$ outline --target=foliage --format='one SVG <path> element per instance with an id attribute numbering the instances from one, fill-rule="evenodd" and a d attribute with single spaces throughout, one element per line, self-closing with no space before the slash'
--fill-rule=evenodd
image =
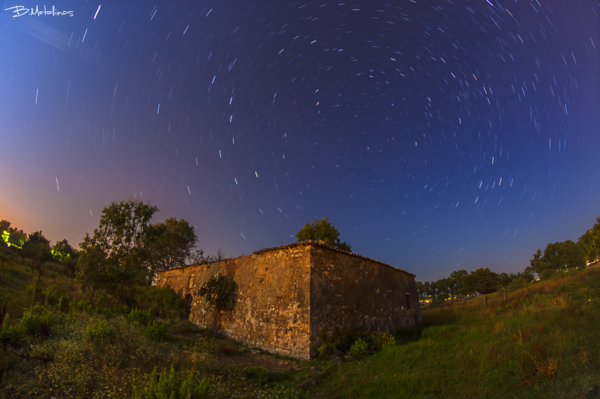
<path id="1" fill-rule="evenodd" d="M 171 269 L 185 264 L 186 260 L 192 255 L 192 250 L 196 244 L 197 238 L 193 227 L 184 219 L 168 218 L 165 222 L 152 225 L 151 238 L 148 248 L 149 251 L 148 264 L 152 277 L 156 276 L 158 272 Z"/>
<path id="2" fill-rule="evenodd" d="M 582 267 L 586 267 L 586 261 L 590 253 L 586 251 L 586 246 L 580 242 L 576 243 L 570 240 L 563 242 L 549 243 L 542 254 L 540 249 L 533 255 L 533 259 L 530 261 L 531 269 L 540 276 L 547 271 L 558 271 Z"/>
<path id="3" fill-rule="evenodd" d="M 150 339 L 158 341 L 164 338 L 166 331 L 166 325 L 162 323 L 156 321 L 152 321 L 145 327 L 144 331 L 145 333 Z"/>
<path id="4" fill-rule="evenodd" d="M 149 310 L 134 309 L 126 316 L 127 320 L 133 323 L 137 323 L 143 326 L 147 326 L 156 319 Z"/>
<path id="5" fill-rule="evenodd" d="M 120 302 L 124 286 L 146 281 L 147 273 L 144 264 L 148 257 L 148 236 L 151 228 L 149 219 L 157 212 L 158 208 L 134 199 L 130 199 L 117 203 L 113 202 L 103 209 L 99 224 L 90 238 L 88 233 L 80 245 L 82 252 L 77 267 L 77 278 L 84 287 L 91 288 L 93 293 L 96 289 L 104 290 L 117 297 L 117 307 Z"/>
<path id="6" fill-rule="evenodd" d="M 77 262 L 79 251 L 71 247 L 66 239 L 62 239 L 64 240 L 56 242 L 52 248 L 52 255 L 54 260 L 59 262 L 63 264 L 68 267 L 71 271 L 75 271 L 75 266 Z"/>
<path id="7" fill-rule="evenodd" d="M 118 265 L 115 264 L 114 260 L 109 258 L 106 253 L 98 246 L 92 243 L 90 238 L 87 234 L 81 246 L 82 249 L 76 267 L 76 279 L 82 289 L 90 291 L 92 300 L 96 291 L 103 291 L 114 292 L 117 281 Z"/>
<path id="8" fill-rule="evenodd" d="M 9 315 L 5 313 L 0 329 L 0 341 L 6 343 L 19 344 L 26 336 L 33 336 L 43 338 L 49 334 L 54 321 L 52 314 L 44 307 L 37 303 L 36 305 L 25 311 L 20 321 L 15 325 L 9 324 Z"/>
<path id="9" fill-rule="evenodd" d="M 397 345 L 396 337 L 392 334 L 380 332 L 379 333 L 362 331 L 358 329 L 353 329 L 345 328 L 332 334 L 323 334 L 321 337 L 322 342 L 317 349 L 316 352 L 318 358 L 327 358 L 333 355 L 340 355 L 349 352 L 354 356 L 358 356 L 377 351 Z M 358 355 L 359 351 L 362 354 Z"/>
<path id="10" fill-rule="evenodd" d="M 367 342 L 361 338 L 358 338 L 353 344 L 351 348 L 350 347 L 350 352 L 354 357 L 358 357 L 363 356 L 369 352 L 369 346 Z"/>
<path id="11" fill-rule="evenodd" d="M 208 309 L 213 309 L 216 311 L 231 311 L 234 309 L 237 299 L 237 283 L 233 280 L 224 275 L 216 275 L 218 276 L 213 276 L 205 282 L 198 292 L 200 296 L 204 297 Z"/>
<path id="12" fill-rule="evenodd" d="M 166 318 L 186 318 L 188 310 L 180 294 L 177 293 L 170 287 L 137 286 L 129 292 L 131 295 L 128 299 L 130 302 L 130 306 L 151 311 L 154 316 Z"/>
<path id="13" fill-rule="evenodd" d="M 18 230 L 15 228 L 10 227 L 11 223 L 6 220 L 0 220 L 0 243 L 6 246 L 13 247 L 21 249 L 23 246 L 27 238 L 27 234 L 25 234 L 22 230 Z"/>
<path id="14" fill-rule="evenodd" d="M 488 268 L 480 268 L 467 275 L 463 275 L 461 279 L 464 292 L 469 295 L 477 293 L 484 294 L 495 292 L 500 288 L 499 275 Z"/>
<path id="15" fill-rule="evenodd" d="M 174 368 L 171 364 L 170 370 L 165 369 L 160 375 L 157 375 L 157 368 L 155 367 L 151 375 L 149 383 L 145 388 L 140 387 L 136 380 L 132 381 L 133 389 L 135 399 L 199 399 L 208 398 L 208 393 L 210 386 L 210 380 L 207 378 L 203 378 L 198 385 L 195 383 L 192 375 L 189 375 L 179 382 L 176 377 L 176 373 Z"/>
<path id="16" fill-rule="evenodd" d="M 115 339 L 115 333 L 109 324 L 105 320 L 101 320 L 96 323 L 90 326 L 87 331 L 87 337 L 90 341 L 95 342 L 113 342 Z"/>
<path id="17" fill-rule="evenodd" d="M 296 233 L 297 242 L 301 242 L 309 240 L 322 240 L 326 245 L 340 249 L 351 253 L 351 246 L 345 242 L 341 242 L 339 238 L 339 233 L 335 227 L 329 221 L 329 217 L 318 220 L 314 219 L 312 223 L 306 223 L 304 227 Z"/>
<path id="18" fill-rule="evenodd" d="M 150 339 L 157 340 L 163 339 L 166 331 L 166 325 L 162 323 L 155 321 L 155 317 L 150 310 L 133 309 L 126 317 L 129 322 L 136 323 L 143 327 L 145 333 Z"/>
<path id="19" fill-rule="evenodd" d="M 22 249 L 25 256 L 31 259 L 39 262 L 43 262 L 48 261 L 52 259 L 52 254 L 49 240 L 48 240 L 43 236 L 42 231 L 38 231 L 30 234 L 24 244 Z"/>

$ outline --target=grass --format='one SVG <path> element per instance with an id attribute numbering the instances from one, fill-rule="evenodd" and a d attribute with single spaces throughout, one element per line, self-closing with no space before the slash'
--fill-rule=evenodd
<path id="1" fill-rule="evenodd" d="M 423 324 L 412 330 L 403 332 L 397 338 L 398 345 L 386 347 L 381 351 L 360 361 L 335 365 L 311 392 L 313 397 L 341 398 L 352 397 L 387 398 L 436 398 L 537 398 L 541 397 L 574 398 L 600 398 L 600 341 L 597 336 L 600 329 L 600 271 L 597 267 L 587 272 L 562 276 L 506 295 L 498 293 L 487 296 L 485 308 L 481 297 L 437 307 L 423 307 Z"/>
<path id="2" fill-rule="evenodd" d="M 373 353 L 366 341 L 356 342 L 359 338 L 368 340 L 369 336 L 356 335 L 353 345 L 346 339 L 342 352 L 355 354 L 353 360 L 341 361 L 339 350 L 324 351 L 325 358 L 302 361 L 267 354 L 203 330 L 177 315 L 179 311 L 169 296 L 157 289 L 135 295 L 147 295 L 147 307 L 115 310 L 79 301 L 85 297 L 62 265 L 44 264 L 41 286 L 48 295 L 40 295 L 41 304 L 34 306 L 30 287 L 38 276 L 26 261 L 0 250 L 0 306 L 6 300 L 10 320 L 2 330 L 3 344 L 0 350 L 0 397 L 121 398 L 172 397 L 213 398 L 462 398 L 600 398 L 600 266 L 578 273 L 568 273 L 512 293 L 497 293 L 482 297 L 423 307 L 423 323 L 412 329 L 399 332 Z M 56 299 L 67 292 L 68 302 Z"/>

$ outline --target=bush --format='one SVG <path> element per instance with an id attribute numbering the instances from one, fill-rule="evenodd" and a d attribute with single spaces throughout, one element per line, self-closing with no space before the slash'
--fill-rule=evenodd
<path id="1" fill-rule="evenodd" d="M 42 292 L 42 296 L 46 305 L 54 307 L 59 307 L 59 303 L 62 306 L 66 306 L 67 302 L 68 302 L 69 298 L 68 292 L 63 288 L 61 288 L 56 285 L 52 285 L 47 288 Z"/>
<path id="2" fill-rule="evenodd" d="M 186 318 L 188 314 L 187 312 L 187 308 L 180 294 L 176 293 L 171 287 L 150 287 L 146 286 L 144 287 L 137 287 L 135 290 L 132 306 L 139 308 L 151 310 L 154 315 L 163 318 Z"/>
<path id="3" fill-rule="evenodd" d="M 381 350 L 386 347 L 395 346 L 396 344 L 396 340 L 394 336 L 388 333 L 381 333 L 381 332 L 377 334 L 373 334 L 373 339 L 374 343 L 378 350 Z"/>
<path id="4" fill-rule="evenodd" d="M 352 346 L 350 350 L 351 354 L 355 357 L 359 357 L 364 355 L 368 353 L 370 348 L 367 342 L 361 338 L 358 338 L 354 343 Z"/>
<path id="5" fill-rule="evenodd" d="M 39 304 L 38 303 L 24 313 L 19 323 L 18 328 L 23 335 L 48 335 L 53 319 L 51 315 L 47 312 L 46 308 Z"/>
<path id="6" fill-rule="evenodd" d="M 146 326 L 144 331 L 147 336 L 151 339 L 155 340 L 159 340 L 163 339 L 166 331 L 166 326 L 165 324 L 154 321 L 153 321 Z"/>
<path id="7" fill-rule="evenodd" d="M 231 311 L 234 309 L 237 298 L 237 283 L 233 280 L 224 275 L 212 276 L 208 281 L 206 281 L 197 293 L 203 297 L 208 308 L 217 311 Z"/>
<path id="8" fill-rule="evenodd" d="M 0 341 L 7 343 L 17 343 L 21 340 L 23 335 L 17 326 L 10 325 L 8 321 L 9 317 L 9 314 L 6 314 L 0 327 Z"/>
<path id="9" fill-rule="evenodd" d="M 109 324 L 106 321 L 102 320 L 97 323 L 89 327 L 87 331 L 87 337 L 90 341 L 95 342 L 113 342 L 115 339 L 115 334 L 113 330 Z"/>
<path id="10" fill-rule="evenodd" d="M 139 325 L 143 326 L 147 326 L 154 321 L 155 318 L 150 310 L 133 309 L 126 317 L 129 322 L 141 324 Z"/>
<path id="11" fill-rule="evenodd" d="M 169 373 L 165 368 L 164 372 L 157 376 L 157 368 L 155 367 L 151 375 L 148 386 L 142 388 L 135 379 L 132 382 L 134 397 L 136 399 L 156 399 L 160 398 L 171 399 L 199 399 L 208 398 L 208 392 L 210 385 L 208 378 L 203 378 L 199 384 L 195 384 L 192 375 L 189 375 L 178 384 L 174 367 L 171 365 Z"/>

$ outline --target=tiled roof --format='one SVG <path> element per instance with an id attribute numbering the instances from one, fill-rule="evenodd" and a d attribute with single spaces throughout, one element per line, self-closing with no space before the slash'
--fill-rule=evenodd
<path id="1" fill-rule="evenodd" d="M 307 245 L 315 246 L 352 256 L 368 260 L 379 264 L 408 274 L 416 277 L 415 274 L 379 261 L 366 257 L 362 255 L 349 252 L 332 247 L 327 245 L 321 241 L 314 241 L 308 240 L 306 241 L 293 243 L 286 245 L 277 247 L 267 248 L 262 249 L 258 251 L 253 252 L 253 254 L 260 254 L 273 251 Z"/>

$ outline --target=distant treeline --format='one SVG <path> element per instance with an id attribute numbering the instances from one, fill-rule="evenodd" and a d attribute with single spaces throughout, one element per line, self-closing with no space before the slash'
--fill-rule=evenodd
<path id="1" fill-rule="evenodd" d="M 597 217 L 595 225 L 584 234 L 575 242 L 569 240 L 562 242 L 549 243 L 544 250 L 538 249 L 528 267 L 522 272 L 516 273 L 497 273 L 487 268 L 480 268 L 469 273 L 465 269 L 452 272 L 449 277 L 431 282 L 417 282 L 420 300 L 425 301 L 443 301 L 447 299 L 462 298 L 473 295 L 494 293 L 501 290 L 508 291 L 513 291 L 531 284 L 536 278 L 544 280 L 552 277 L 556 272 L 585 267 L 589 264 L 597 261 L 600 257 L 600 217 Z"/>

